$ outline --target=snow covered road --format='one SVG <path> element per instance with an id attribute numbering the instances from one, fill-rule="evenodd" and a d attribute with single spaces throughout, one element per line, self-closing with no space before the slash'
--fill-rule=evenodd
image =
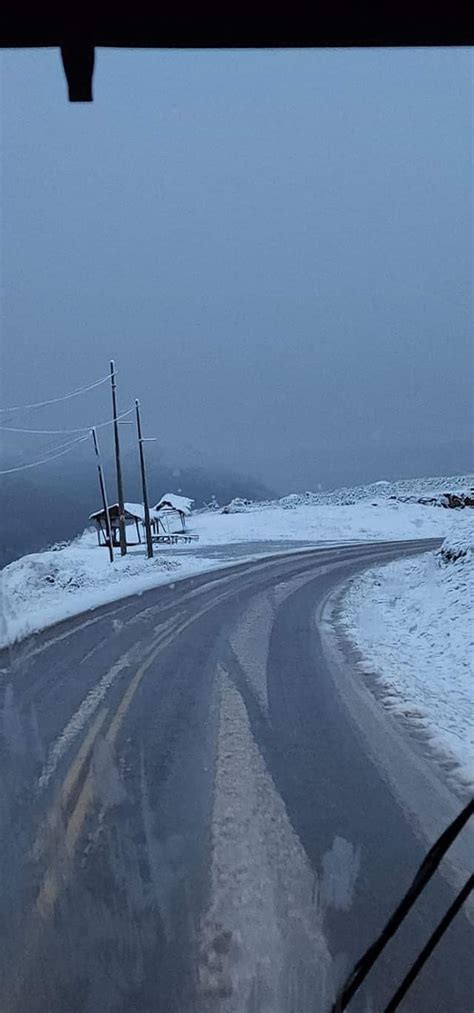
<path id="1" fill-rule="evenodd" d="M 336 585 L 373 563 L 426 549 L 426 543 L 329 548 L 266 559 L 163 586 L 65 622 L 1 653 L 1 792 L 0 865 L 9 872 L 0 899 L 0 1006 L 7 1013 L 81 1013 L 162 1010 L 171 1013 L 328 1013 L 336 985 L 375 936 L 408 885 L 428 846 L 460 809 L 459 800 L 401 736 L 388 757 L 385 711 L 365 705 L 356 718 L 351 695 L 358 676 L 348 666 L 341 675 L 333 670 L 324 647 L 319 611 Z M 422 897 L 412 919 L 381 960 L 352 1005 L 355 1013 L 382 1009 L 453 896 L 451 875 L 467 867 L 471 853 L 468 835 Z M 439 1009 L 465 1013 L 474 985 L 471 962 L 473 926 L 462 911 L 403 1004 L 407 1013 Z"/>
<path id="2" fill-rule="evenodd" d="M 154 560 L 147 560 L 144 546 L 133 547 L 123 559 L 117 552 L 114 563 L 110 564 L 106 550 L 98 547 L 95 533 L 90 529 L 70 543 L 16 560 L 0 572 L 0 646 L 11 643 L 35 631 L 91 608 L 185 577 L 211 570 L 245 558 L 249 559 L 295 548 L 359 542 L 444 537 L 451 531 L 462 533 L 469 523 L 468 511 L 445 510 L 437 507 L 380 498 L 351 503 L 297 503 L 258 505 L 241 513 L 224 514 L 216 512 L 196 514 L 190 521 L 190 529 L 199 536 L 199 542 L 189 547 L 165 546 L 156 547 Z"/>

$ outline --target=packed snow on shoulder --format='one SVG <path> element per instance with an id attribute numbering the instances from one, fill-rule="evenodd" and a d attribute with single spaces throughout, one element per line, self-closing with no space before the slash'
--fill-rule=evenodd
<path id="1" fill-rule="evenodd" d="M 180 569 L 180 562 L 167 554 L 157 552 L 153 559 L 147 559 L 144 546 L 130 550 L 123 559 L 116 550 L 114 563 L 109 562 L 108 550 L 97 545 L 95 531 L 87 530 L 73 541 L 40 553 L 25 556 L 5 567 L 0 574 L 0 646 L 4 646 L 55 623 L 84 611 L 173 580 Z M 187 559 L 186 574 L 206 569 L 206 559 Z"/>
<path id="2" fill-rule="evenodd" d="M 460 781 L 470 786 L 474 783 L 474 527 L 472 522 L 461 531 L 453 531 L 439 550 L 410 559 L 404 559 L 373 568 L 353 579 L 342 601 L 342 621 L 346 631 L 361 653 L 361 669 L 378 675 L 388 707 L 410 718 L 423 727 L 442 756 L 454 764 L 454 772 Z"/>
<path id="3" fill-rule="evenodd" d="M 176 579 L 261 555 L 307 546 L 367 541 L 427 538 L 443 538 L 453 528 L 462 533 L 471 509 L 445 510 L 435 506 L 393 499 L 393 488 L 404 494 L 446 489 L 467 490 L 472 484 L 472 475 L 465 478 L 420 480 L 416 483 L 382 483 L 336 493 L 299 494 L 263 504 L 253 504 L 241 499 L 226 513 L 211 509 L 187 517 L 186 530 L 199 538 L 191 547 L 155 545 L 155 557 L 148 561 L 143 544 L 133 548 L 122 559 L 116 549 L 112 565 L 105 547 L 99 547 L 94 532 L 89 530 L 70 543 L 16 560 L 1 571 L 0 646 L 10 643 L 40 629 L 85 610 Z M 186 499 L 185 504 L 188 512 L 192 501 Z"/>

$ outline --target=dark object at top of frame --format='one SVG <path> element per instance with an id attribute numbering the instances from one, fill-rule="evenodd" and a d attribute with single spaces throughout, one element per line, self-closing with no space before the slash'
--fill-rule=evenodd
<path id="1" fill-rule="evenodd" d="M 37 10 L 28 16 L 21 7 L 18 12 L 10 11 L 0 29 L 0 48 L 59 47 L 61 51 L 71 101 L 91 101 L 95 47 L 140 48 L 276 48 L 471 46 L 474 41 L 474 21 L 468 4 L 434 5 L 381 2 L 377 5 L 347 4 L 289 5 L 278 10 L 256 5 L 221 4 L 217 9 L 210 4 L 182 5 L 176 10 L 156 6 L 151 13 L 145 10 L 135 16 L 113 10 L 108 14 L 94 13 L 77 4 L 64 15 L 49 16 Z"/>

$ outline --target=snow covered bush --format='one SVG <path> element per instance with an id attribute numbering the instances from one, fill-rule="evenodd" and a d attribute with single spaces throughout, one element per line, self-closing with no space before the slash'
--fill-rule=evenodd
<path id="1" fill-rule="evenodd" d="M 221 513 L 224 514 L 231 514 L 244 512 L 256 506 L 253 501 L 239 497 L 235 497 L 231 502 L 222 508 Z"/>
<path id="2" fill-rule="evenodd" d="M 441 564 L 456 562 L 460 560 L 467 562 L 472 559 L 474 552 L 474 523 L 471 530 L 453 533 L 445 539 L 439 551 L 439 556 Z"/>

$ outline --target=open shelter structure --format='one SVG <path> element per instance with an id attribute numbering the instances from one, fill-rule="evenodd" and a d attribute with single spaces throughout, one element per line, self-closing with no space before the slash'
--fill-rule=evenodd
<path id="1" fill-rule="evenodd" d="M 136 545 L 142 543 L 143 526 L 145 517 L 143 503 L 124 503 L 124 509 L 127 545 Z M 97 527 L 98 541 L 99 545 L 108 546 L 105 510 L 103 509 L 90 514 L 89 519 L 95 522 Z M 112 535 L 112 543 L 114 547 L 120 547 L 119 509 L 119 505 L 115 503 L 109 507 L 109 512 Z M 155 510 L 150 509 L 150 518 L 152 525 L 158 522 Z M 135 526 L 136 540 L 129 540 L 129 531 Z"/>
<path id="2" fill-rule="evenodd" d="M 155 521 L 157 534 L 159 534 L 161 524 L 162 531 L 169 534 L 170 528 L 170 522 L 174 517 L 181 526 L 181 532 L 185 532 L 186 528 L 186 518 L 192 514 L 193 499 L 172 493 L 166 493 L 158 502 L 151 512 L 154 516 L 159 515 Z"/>

